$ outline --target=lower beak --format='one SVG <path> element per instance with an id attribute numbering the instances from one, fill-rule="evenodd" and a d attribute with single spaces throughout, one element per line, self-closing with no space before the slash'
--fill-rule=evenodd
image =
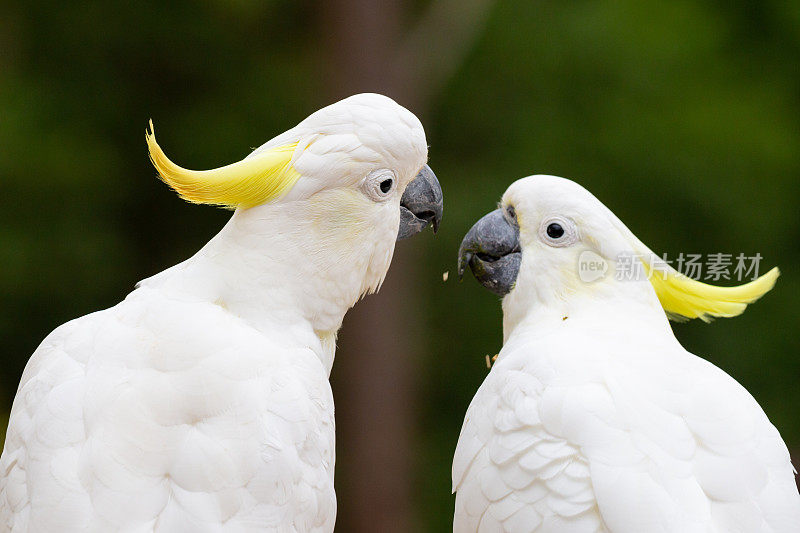
<path id="1" fill-rule="evenodd" d="M 401 199 L 400 206 L 401 218 L 397 240 L 408 238 L 420 232 L 430 223 L 435 234 L 437 232 L 443 215 L 443 195 L 441 187 L 435 175 L 428 165 L 424 165 L 415 178 L 408 185 Z"/>
<path id="2" fill-rule="evenodd" d="M 519 239 L 519 228 L 509 223 L 501 210 L 497 209 L 481 218 L 469 231 L 464 238 L 459 249 L 458 272 L 460 279 L 468 266 L 477 280 L 489 290 L 500 295 L 508 294 L 513 289 L 520 267 L 522 256 Z"/>

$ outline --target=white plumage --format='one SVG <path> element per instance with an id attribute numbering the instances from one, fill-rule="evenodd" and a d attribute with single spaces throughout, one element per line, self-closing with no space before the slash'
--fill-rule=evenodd
<path id="1" fill-rule="evenodd" d="M 15 399 L 0 468 L 0 528 L 4 531 L 332 531 L 336 513 L 334 486 L 334 408 L 328 377 L 333 360 L 336 334 L 346 311 L 365 293 L 377 288 L 388 268 L 398 230 L 400 196 L 428 156 L 422 125 L 412 114 L 389 99 L 378 95 L 358 95 L 323 109 L 260 149 L 296 141 L 292 164 L 301 177 L 287 195 L 251 209 L 238 209 L 223 230 L 192 258 L 145 281 L 120 304 L 62 325 L 44 340 L 27 365 Z M 379 202 L 364 194 L 364 175 L 375 169 L 390 169 L 398 182 Z"/>
<path id="2" fill-rule="evenodd" d="M 622 281 L 614 277 L 614 265 L 618 253 L 643 254 L 639 241 L 603 205 L 578 185 L 556 177 L 534 176 L 515 182 L 504 195 L 502 208 L 515 207 L 523 259 L 514 289 L 503 300 L 505 345 L 468 409 L 453 462 L 453 487 L 456 492 L 454 532 L 691 533 L 756 532 L 787 533 L 800 531 L 800 501 L 787 448 L 759 405 L 743 387 L 717 367 L 683 349 L 675 338 L 653 288 L 646 279 Z M 578 239 L 573 246 L 559 247 L 542 242 L 540 225 L 555 217 L 576 227 Z M 605 278 L 589 284 L 578 280 L 578 254 L 590 250 L 609 262 L 612 270 Z"/>

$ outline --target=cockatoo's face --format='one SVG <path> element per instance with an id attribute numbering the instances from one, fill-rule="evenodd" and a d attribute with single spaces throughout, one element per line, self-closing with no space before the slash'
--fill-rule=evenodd
<path id="1" fill-rule="evenodd" d="M 503 306 L 505 315 L 522 313 L 537 305 L 566 310 L 569 301 L 605 300 L 609 298 L 634 300 L 656 309 L 661 306 L 671 318 L 686 319 L 736 316 L 772 287 L 778 275 L 777 267 L 754 281 L 738 287 L 715 287 L 683 276 L 656 256 L 604 205 L 583 187 L 569 180 L 553 176 L 537 175 L 521 179 L 512 184 L 504 194 L 499 208 L 480 219 L 465 236 L 459 252 L 459 275 L 469 266 L 478 281 L 497 294 L 505 296 Z M 619 266 L 630 262 L 630 271 L 620 275 Z"/>
<path id="2" fill-rule="evenodd" d="M 553 176 L 537 175 L 518 180 L 508 188 L 502 199 L 500 207 L 480 220 L 465 237 L 460 254 L 460 273 L 468 265 L 481 283 L 497 294 L 504 295 L 520 289 L 542 298 L 581 290 L 584 284 L 579 273 L 579 263 L 588 251 L 607 263 L 615 260 L 619 254 L 632 249 L 630 243 L 620 231 L 611 212 L 584 188 L 571 181 Z"/>
<path id="3" fill-rule="evenodd" d="M 442 192 L 435 175 L 427 165 L 427 144 L 422 124 L 413 114 L 387 97 L 375 94 L 359 94 L 330 105 L 312 114 L 293 128 L 267 142 L 238 163 L 207 171 L 189 171 L 171 163 L 150 133 L 147 138 L 152 159 L 162 178 L 184 198 L 192 202 L 222 205 L 237 210 L 232 222 L 237 229 L 236 238 L 241 248 L 264 249 L 274 263 L 272 271 L 285 264 L 287 279 L 300 278 L 297 282 L 311 302 L 330 297 L 332 302 L 352 305 L 359 296 L 377 289 L 388 269 L 396 241 L 419 232 L 431 223 L 435 232 L 442 217 Z"/>
<path id="4" fill-rule="evenodd" d="M 341 101 L 315 112 L 295 127 L 255 150 L 248 158 L 256 158 L 277 146 L 296 144 L 290 165 L 300 176 L 284 196 L 265 206 L 252 208 L 242 218 L 258 218 L 264 213 L 284 212 L 295 221 L 296 226 L 307 232 L 307 238 L 296 238 L 297 246 L 307 248 L 306 256 L 315 258 L 321 271 L 332 273 L 342 270 L 340 279 L 358 273 L 360 278 L 359 295 L 377 290 L 389 268 L 396 240 L 409 237 L 421 231 L 430 223 L 435 233 L 442 217 L 443 197 L 437 178 L 427 164 L 427 145 L 423 127 L 416 116 L 387 97 L 375 94 L 360 94 Z"/>

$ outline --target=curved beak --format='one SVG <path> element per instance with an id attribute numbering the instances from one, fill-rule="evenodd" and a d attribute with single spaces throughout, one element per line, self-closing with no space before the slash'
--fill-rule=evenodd
<path id="1" fill-rule="evenodd" d="M 435 175 L 426 163 L 415 178 L 410 182 L 406 188 L 400 202 L 401 219 L 397 240 L 408 238 L 420 232 L 431 222 L 434 233 L 437 233 L 443 214 L 443 195 L 441 187 Z"/>
<path id="2" fill-rule="evenodd" d="M 520 267 L 522 256 L 519 239 L 519 228 L 508 221 L 501 210 L 497 209 L 481 218 L 469 231 L 464 238 L 459 249 L 458 273 L 461 280 L 468 265 L 477 280 L 486 288 L 499 295 L 506 295 L 513 289 Z"/>

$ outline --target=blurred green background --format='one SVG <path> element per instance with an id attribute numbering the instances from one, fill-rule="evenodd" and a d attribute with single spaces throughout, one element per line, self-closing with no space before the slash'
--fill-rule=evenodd
<path id="1" fill-rule="evenodd" d="M 207 1 L 81 3 L 32 0 L 0 6 L 0 271 L 1 317 L 0 411 L 8 412 L 25 361 L 46 333 L 67 320 L 117 303 L 139 280 L 190 256 L 224 224 L 229 212 L 185 204 L 156 179 L 147 157 L 143 134 L 148 118 L 153 117 L 166 153 L 188 168 L 211 168 L 232 162 L 318 108 L 353 92 L 378 91 L 391 95 L 422 117 L 430 146 L 430 162 L 445 190 L 445 219 L 440 234 L 401 243 L 385 291 L 359 305 L 397 317 L 409 307 L 414 315 L 375 326 L 359 307 L 346 320 L 333 377 L 337 402 L 339 531 L 449 531 L 451 526 L 450 461 L 467 404 L 487 372 L 484 355 L 498 353 L 502 336 L 499 301 L 470 278 L 459 284 L 454 274 L 457 245 L 470 224 L 492 208 L 510 182 L 535 172 L 574 178 L 593 192 L 656 252 L 762 254 L 762 271 L 779 264 L 783 272 L 775 290 L 740 317 L 707 325 L 697 321 L 673 326 L 683 345 L 729 372 L 757 398 L 796 456 L 800 456 L 800 314 L 797 309 L 800 274 L 800 4 L 769 1 L 486 1 Z"/>

